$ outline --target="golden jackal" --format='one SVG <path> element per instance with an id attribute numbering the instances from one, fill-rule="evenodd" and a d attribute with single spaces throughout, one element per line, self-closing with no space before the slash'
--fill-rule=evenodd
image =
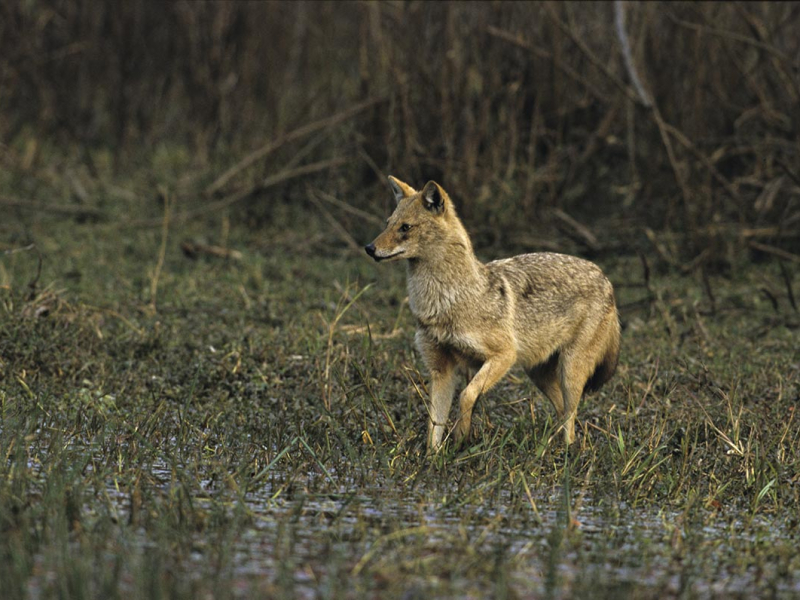
<path id="1" fill-rule="evenodd" d="M 620 328 L 612 285 L 597 266 L 585 260 L 556 253 L 527 254 L 483 264 L 475 256 L 469 238 L 446 191 L 432 180 L 419 192 L 393 177 L 388 178 L 398 204 L 385 229 L 365 250 L 375 261 L 407 259 L 408 303 L 417 322 L 416 343 L 432 378 L 428 436 L 429 451 L 440 449 L 460 366 L 479 369 L 459 397 L 460 413 L 454 429 L 458 445 L 470 434 L 472 410 L 480 394 L 492 388 L 514 364 L 519 364 L 552 403 L 563 424 L 567 444 L 574 440 L 574 422 L 578 403 L 585 391 L 596 390 L 614 374 L 619 356 Z"/>

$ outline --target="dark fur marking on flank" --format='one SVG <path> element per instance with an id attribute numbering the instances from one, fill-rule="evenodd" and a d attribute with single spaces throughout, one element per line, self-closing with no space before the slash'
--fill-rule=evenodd
<path id="1" fill-rule="evenodd" d="M 541 283 L 534 278 L 529 277 L 525 279 L 525 285 L 524 289 L 521 294 L 522 298 L 528 298 L 534 295 L 539 295 L 543 289 Z"/>
<path id="2" fill-rule="evenodd" d="M 535 373 L 539 373 L 552 372 L 557 366 L 559 362 L 560 356 L 560 350 L 557 349 L 544 361 L 533 367 L 530 370 Z"/>
<path id="3" fill-rule="evenodd" d="M 620 353 L 616 353 L 612 355 L 606 354 L 603 359 L 596 367 L 593 373 L 587 381 L 584 387 L 584 393 L 592 392 L 596 391 L 613 376 L 616 370 Z"/>
<path id="4" fill-rule="evenodd" d="M 490 293 L 495 294 L 499 296 L 501 306 L 505 309 L 507 301 L 505 285 L 506 287 L 506 283 L 503 277 L 495 272 L 489 271 L 488 276 L 488 284 Z"/>
<path id="5" fill-rule="evenodd" d="M 535 294 L 536 292 L 535 286 L 532 284 L 534 283 L 529 280 L 525 288 L 522 293 L 522 298 L 527 298 Z"/>

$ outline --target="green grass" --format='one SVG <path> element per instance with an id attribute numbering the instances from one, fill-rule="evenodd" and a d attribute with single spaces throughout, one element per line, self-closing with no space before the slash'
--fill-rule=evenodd
<path id="1" fill-rule="evenodd" d="M 213 214 L 162 230 L 160 204 L 98 186 L 91 197 L 111 216 L 89 221 L 28 212 L 8 213 L 0 226 L 0 517 L 0 580 L 5 598 L 255 597 L 599 597 L 618 598 L 790 596 L 799 592 L 800 443 L 798 323 L 776 264 L 740 264 L 729 277 L 713 276 L 714 306 L 695 275 L 655 274 L 645 290 L 637 257 L 606 256 L 599 259 L 617 285 L 624 326 L 622 359 L 617 375 L 601 392 L 585 400 L 579 411 L 579 438 L 566 455 L 551 409 L 518 372 L 481 400 L 475 415 L 477 441 L 466 450 L 425 457 L 425 376 L 413 347 L 413 321 L 406 305 L 403 268 L 376 264 L 345 247 L 312 208 L 274 209 L 272 224 L 246 228 L 234 214 Z M 184 239 L 200 239 L 242 251 L 243 259 L 187 258 L 179 249 Z M 125 226 L 130 217 L 155 220 L 152 226 Z M 777 308 L 761 290 L 776 290 Z M 4 185 L 21 185 L 8 174 Z"/>

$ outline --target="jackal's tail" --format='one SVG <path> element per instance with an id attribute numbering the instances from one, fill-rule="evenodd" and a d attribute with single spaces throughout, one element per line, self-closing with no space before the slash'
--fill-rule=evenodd
<path id="1" fill-rule="evenodd" d="M 584 387 L 584 393 L 596 391 L 612 377 L 615 372 L 618 363 L 620 348 L 620 326 L 616 307 L 605 318 L 601 327 L 600 337 L 604 338 L 603 351 L 593 373 L 587 381 Z"/>

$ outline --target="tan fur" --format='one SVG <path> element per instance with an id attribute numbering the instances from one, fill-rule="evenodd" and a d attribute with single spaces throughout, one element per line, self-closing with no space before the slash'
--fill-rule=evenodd
<path id="1" fill-rule="evenodd" d="M 490 389 L 515 365 L 521 366 L 554 406 L 563 424 L 567 444 L 574 440 L 574 422 L 579 401 L 585 391 L 597 389 L 614 374 L 619 354 L 620 329 L 612 285 L 596 265 L 580 258 L 552 253 L 527 254 L 483 264 L 474 255 L 471 242 L 447 193 L 435 182 L 428 182 L 421 192 L 390 176 L 389 182 L 399 204 L 387 223 L 387 228 L 365 250 L 376 260 L 407 260 L 408 291 L 411 310 L 417 321 L 416 344 L 432 377 L 428 445 L 434 451 L 441 447 L 460 367 L 474 367 L 478 371 L 461 393 L 455 431 L 456 442 L 460 444 L 470 433 L 473 407 L 480 395 Z"/>

